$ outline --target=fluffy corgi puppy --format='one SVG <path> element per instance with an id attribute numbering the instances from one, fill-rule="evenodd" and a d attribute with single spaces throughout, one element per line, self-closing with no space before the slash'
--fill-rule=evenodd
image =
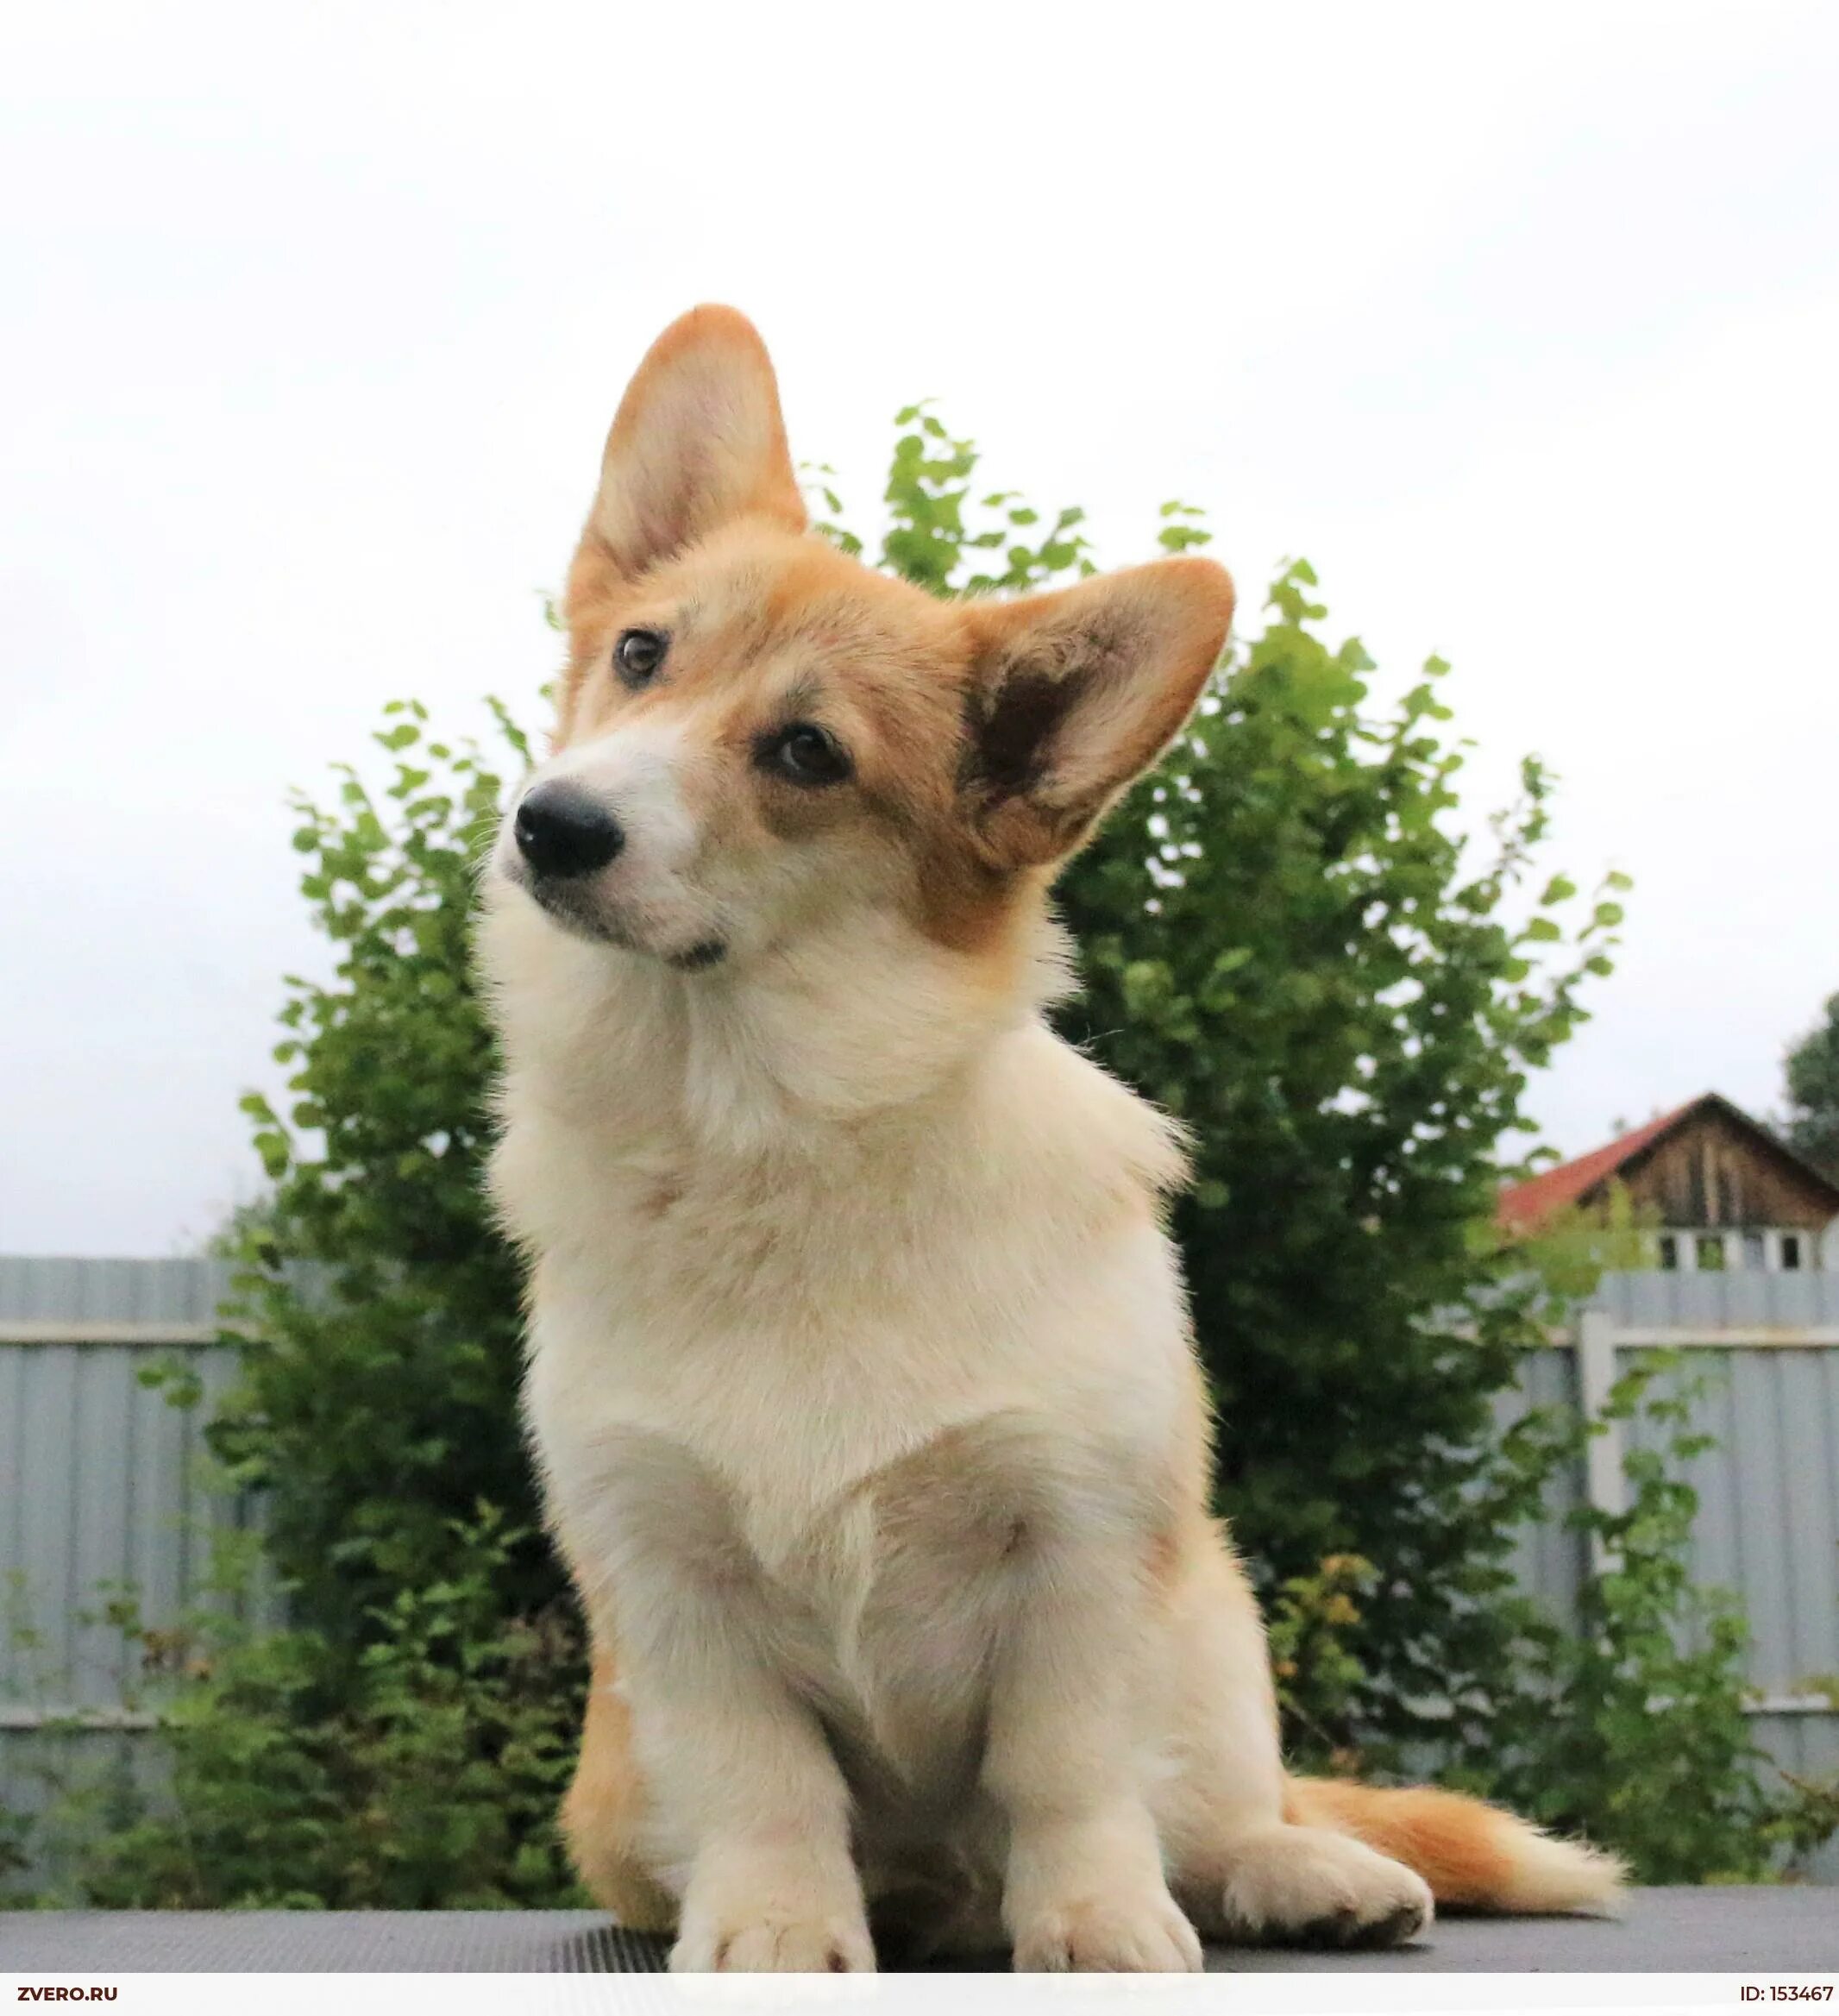
<path id="1" fill-rule="evenodd" d="M 944 601 L 867 568 L 810 534 L 765 349 L 740 314 L 704 306 L 657 339 L 620 404 L 566 591 L 569 644 L 552 752 L 521 788 L 486 872 L 480 954 L 505 1057 L 494 1196 L 530 1263 L 527 1416 L 553 1525 L 593 1629 L 593 1687 L 565 1827 L 584 1881 L 629 1925 L 675 1930 L 676 1968 L 857 1970 L 875 1965 L 870 1922 L 950 1951 L 1009 1947 L 1020 1969 L 1192 1969 L 1201 1937 L 1384 1945 L 1413 1937 L 1443 1902 L 1515 1912 L 1602 1905 L 1619 1877 L 1610 1861 L 1465 1798 L 1288 1779 L 1258 1614 L 1209 1502 L 1209 1420 L 1162 1203 L 1184 1177 L 1177 1130 L 1047 1027 L 1068 967 L 1046 897 L 1055 870 L 1181 729 L 1221 652 L 1234 604 L 1228 575 L 1206 559 L 1171 558 L 1022 600 Z"/>

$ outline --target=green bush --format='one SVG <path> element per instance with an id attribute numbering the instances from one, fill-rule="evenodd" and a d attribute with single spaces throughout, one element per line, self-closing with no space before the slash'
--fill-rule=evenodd
<path id="1" fill-rule="evenodd" d="M 1833 1178 L 1839 1181 L 1839 993 L 1825 1002 L 1822 1020 L 1794 1043 L 1786 1052 L 1784 1067 L 1788 1109 L 1785 1130 L 1789 1145 Z"/>
<path id="2" fill-rule="evenodd" d="M 270 1547 L 298 1627 L 319 1633 L 348 1661 L 376 1637 L 400 1590 L 452 1579 L 476 1506 L 493 1506 L 517 1537 L 498 1549 L 488 1569 L 495 1603 L 505 1615 L 536 1615 L 559 1599 L 563 1582 L 542 1535 L 533 1479 L 517 1431 L 521 1337 L 518 1261 L 494 1228 L 481 1184 L 490 1134 L 491 1042 L 474 991 L 468 943 L 476 859 L 496 825 L 504 785 L 499 765 L 528 763 L 524 738 L 498 707 L 499 751 L 430 738 L 419 703 L 394 702 L 375 740 L 393 759 L 393 776 L 375 793 L 348 767 L 333 807 L 297 797 L 303 893 L 339 958 L 329 981 L 290 977 L 276 1059 L 292 1068 L 292 1100 L 284 1119 L 258 1094 L 243 1099 L 273 1191 L 247 1230 L 241 1315 L 264 1342 L 245 1356 L 245 1376 L 210 1429 L 210 1447 L 235 1485 L 264 1493 Z"/>
<path id="3" fill-rule="evenodd" d="M 1381 705 L 1359 644 L 1325 642 L 1311 573 L 1299 563 L 1275 583 L 1262 631 L 1233 644 L 1189 734 L 1062 880 L 1086 983 L 1065 1030 L 1187 1122 L 1198 1140 L 1197 1181 L 1175 1216 L 1221 1420 L 1221 1492 L 1267 1598 L 1291 1746 L 1310 1765 L 1382 1767 L 1433 1742 L 1472 1780 L 1505 1744 L 1490 1789 L 1542 1788 L 1537 1808 L 1566 1822 L 1684 1873 L 1755 1866 L 1732 1833 L 1760 1823 L 1733 1799 L 1703 1838 L 1679 1843 L 1673 1814 L 1617 1795 L 1616 1761 L 1712 1752 L 1736 1686 L 1727 1645 L 1681 1707 L 1649 1690 L 1639 1754 L 1623 1727 L 1643 1670 L 1673 1675 L 1678 1523 L 1658 1532 L 1641 1604 L 1599 1589 L 1591 1629 L 1611 1649 L 1598 1667 L 1533 1628 L 1510 1581 L 1511 1539 L 1567 1450 L 1548 1423 L 1495 1435 L 1491 1412 L 1552 1298 L 1491 1229 L 1496 1187 L 1521 1165 L 1525 1083 L 1578 1027 L 1585 979 L 1608 972 L 1620 879 L 1587 902 L 1565 877 L 1535 874 L 1551 786 L 1536 762 L 1484 843 L 1462 838 L 1439 663 Z M 239 1639 L 212 1624 L 168 1727 L 177 1813 L 116 1823 L 91 1854 L 88 1894 L 108 1903 L 513 1904 L 570 1898 L 549 1813 L 569 1760 L 582 1680 L 578 1631 L 561 1573 L 543 1542 L 518 1422 L 518 1275 L 480 1192 L 493 1056 L 467 959 L 472 875 L 524 738 L 496 706 L 503 755 L 436 738 L 419 704 L 395 702 L 380 738 L 394 773 L 379 790 L 348 769 L 333 806 L 300 802 L 304 894 L 339 959 L 328 981 L 291 978 L 279 1057 L 292 1071 L 286 1110 L 246 1100 L 273 1192 L 242 1228 L 247 1310 L 263 1337 L 210 1435 L 234 1483 L 266 1494 L 271 1561 L 292 1607 L 289 1632 Z M 920 407 L 901 415 L 879 563 L 941 593 L 1040 587 L 1091 571 L 1077 509 L 1042 518 L 1012 493 L 974 493 L 976 452 Z M 1158 541 L 1170 552 L 1206 543 L 1196 512 L 1167 506 Z"/>
<path id="4" fill-rule="evenodd" d="M 166 1792 L 151 1799 L 120 1770 L 66 1786 L 37 1845 L 71 1874 L 35 1901 L 125 1908 L 519 1909 L 578 1900 L 553 1822 L 574 1756 L 583 1669 L 579 1627 L 569 1608 L 555 1603 L 531 1618 L 505 1614 L 500 1592 L 524 1538 L 487 1507 L 446 1536 L 447 1574 L 400 1589 L 370 1617 L 368 1640 L 353 1661 L 326 1634 L 310 1629 L 253 1630 L 223 1607 L 202 1608 L 179 1628 L 146 1633 L 129 1605 L 117 1621 L 147 1655 L 145 1702 L 160 1705 Z"/>

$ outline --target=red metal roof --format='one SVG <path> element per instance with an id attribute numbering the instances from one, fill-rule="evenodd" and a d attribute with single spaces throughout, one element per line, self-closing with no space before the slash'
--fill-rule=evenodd
<path id="1" fill-rule="evenodd" d="M 1704 1094 L 1585 1155 L 1553 1167 L 1503 1191 L 1497 1204 L 1497 1222 L 1512 1230 L 1531 1229 L 1560 1209 L 1574 1203 L 1595 1186 L 1613 1176 L 1629 1160 L 1713 1096 Z"/>

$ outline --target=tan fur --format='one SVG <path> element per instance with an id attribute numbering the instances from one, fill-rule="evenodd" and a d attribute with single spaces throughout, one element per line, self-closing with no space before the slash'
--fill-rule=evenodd
<path id="1" fill-rule="evenodd" d="M 641 1931 L 667 1931 L 674 1925 L 675 1905 L 631 1852 L 645 1820 L 645 1798 L 631 1748 L 631 1712 L 618 1693 L 614 1655 L 604 1636 L 596 1640 L 579 1762 L 562 1812 L 562 1828 L 578 1872 L 593 1896 L 622 1925 Z"/>
<path id="2" fill-rule="evenodd" d="M 553 1525 L 593 1623 L 595 1676 L 566 1832 L 593 1894 L 627 1923 L 676 1926 L 676 1967 L 852 1969 L 874 1964 L 869 1913 L 950 1950 L 1009 1943 L 1019 1967 L 1168 1969 L 1198 1965 L 1197 1935 L 1384 1943 L 1413 1935 L 1433 1903 L 1551 1910 L 1603 1901 L 1614 1866 L 1468 1800 L 1285 1780 L 1260 1619 L 1230 1544 L 1208 1516 L 1209 1421 L 1161 1204 L 1184 1174 L 1177 1130 L 1047 1028 L 1065 957 L 1045 901 L 1053 869 L 1180 728 L 1221 647 L 1233 592 L 1210 562 L 1169 561 L 1016 603 L 943 603 L 863 568 L 807 534 L 764 348 L 733 311 L 701 309 L 662 336 L 623 400 L 568 586 L 569 647 L 554 752 L 537 772 L 616 816 L 624 845 L 593 872 L 547 880 L 524 863 L 509 824 L 486 874 L 480 956 L 505 1059 L 493 1193 L 532 1263 L 527 1411 Z M 848 754 L 847 775 L 813 788 L 769 760 L 776 736 L 816 723 Z M 656 677 L 624 678 L 616 646 L 634 628 L 668 639 Z"/>

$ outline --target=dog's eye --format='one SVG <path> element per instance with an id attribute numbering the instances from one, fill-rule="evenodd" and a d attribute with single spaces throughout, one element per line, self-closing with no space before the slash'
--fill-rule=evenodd
<path id="1" fill-rule="evenodd" d="M 614 663 L 620 677 L 629 687 L 638 688 L 647 684 L 656 675 L 667 653 L 668 638 L 662 633 L 652 630 L 635 629 L 622 632 L 615 646 Z"/>
<path id="2" fill-rule="evenodd" d="M 793 723 L 762 739 L 756 755 L 761 767 L 788 781 L 805 788 L 820 788 L 843 782 L 850 773 L 850 762 L 846 751 L 829 732 L 812 723 Z"/>

